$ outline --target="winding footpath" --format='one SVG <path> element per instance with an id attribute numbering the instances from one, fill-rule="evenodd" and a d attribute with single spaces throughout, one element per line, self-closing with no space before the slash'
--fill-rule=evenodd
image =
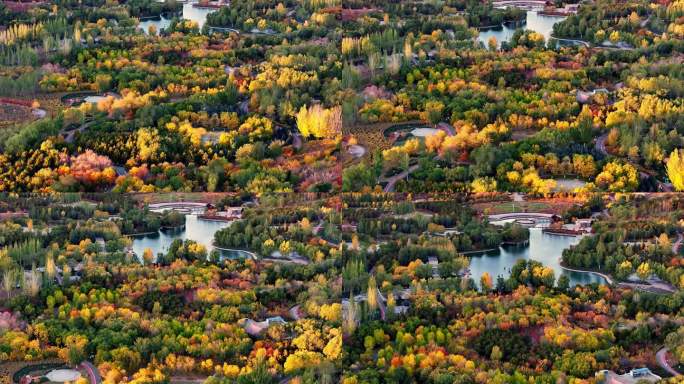
<path id="1" fill-rule="evenodd" d="M 657 362 L 660 366 L 662 368 L 670 374 L 676 377 L 681 375 L 682 374 L 677 371 L 671 367 L 667 360 L 667 356 L 668 350 L 666 347 L 662 347 L 656 354 L 656 360 Z"/>
<path id="2" fill-rule="evenodd" d="M 680 232 L 678 232 L 677 235 L 677 240 L 673 243 L 672 248 L 672 250 L 673 254 L 677 255 L 682 242 L 684 239 L 684 235 Z"/>
<path id="3" fill-rule="evenodd" d="M 550 36 L 550 39 L 556 40 L 560 42 L 569 42 L 575 44 L 579 44 L 589 48 L 592 46 L 589 42 L 582 40 L 575 39 L 561 38 Z"/>
<path id="4" fill-rule="evenodd" d="M 292 318 L 296 321 L 301 319 L 302 318 L 301 311 L 301 305 L 298 304 L 289 309 L 289 313 Z"/>
<path id="5" fill-rule="evenodd" d="M 99 371 L 97 367 L 89 361 L 85 360 L 79 365 L 86 371 L 91 383 L 92 384 L 100 384 L 102 383 L 102 379 Z"/>
<path id="6" fill-rule="evenodd" d="M 437 124 L 437 128 L 442 130 L 446 132 L 448 136 L 453 136 L 456 134 L 455 129 L 452 125 L 447 122 L 441 122 Z"/>
<path id="7" fill-rule="evenodd" d="M 386 179 L 387 183 L 387 184 L 384 189 L 384 192 L 392 192 L 394 189 L 395 185 L 398 181 L 403 179 L 407 177 L 409 174 L 413 172 L 419 168 L 418 164 L 411 166 L 405 171 Z"/>
<path id="8" fill-rule="evenodd" d="M 96 122 L 96 120 L 92 120 L 85 122 L 77 128 L 76 128 L 72 130 L 64 130 L 60 131 L 60 135 L 64 135 L 65 141 L 65 142 L 69 143 L 73 143 L 74 139 L 76 132 L 82 133 L 86 128 L 88 128 Z"/>
<path id="9" fill-rule="evenodd" d="M 655 181 L 657 185 L 657 191 L 664 192 L 672 192 L 672 185 L 669 183 L 665 183 L 655 178 L 655 176 L 649 173 L 644 171 L 639 165 L 632 162 L 625 158 L 625 161 L 639 171 L 639 175 L 641 179 L 646 179 L 652 176 Z M 608 135 L 608 133 L 604 133 L 596 139 L 595 145 L 595 149 L 606 157 L 610 154 L 607 151 L 605 143 Z"/>
<path id="10" fill-rule="evenodd" d="M 606 140 L 608 136 L 608 133 L 604 133 L 596 139 L 595 147 L 597 151 L 604 155 L 604 156 L 608 156 L 608 153 L 605 144 Z"/>

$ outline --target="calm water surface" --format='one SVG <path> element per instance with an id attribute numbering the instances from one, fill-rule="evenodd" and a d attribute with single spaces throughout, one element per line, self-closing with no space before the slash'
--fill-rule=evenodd
<path id="1" fill-rule="evenodd" d="M 158 234 L 135 236 L 133 239 L 132 249 L 140 258 L 147 247 L 150 248 L 155 256 L 159 253 L 166 253 L 174 239 L 189 240 L 193 240 L 204 245 L 209 253 L 214 249 L 213 243 L 214 235 L 218 230 L 230 226 L 231 222 L 200 220 L 196 214 L 190 214 L 186 216 L 186 224 L 185 229 L 160 230 Z M 247 255 L 241 251 L 221 251 L 222 257 L 231 258 Z"/>
<path id="2" fill-rule="evenodd" d="M 493 36 L 496 38 L 499 46 L 504 41 L 509 42 L 517 29 L 521 29 L 532 30 L 542 34 L 545 38 L 547 42 L 552 33 L 554 24 L 565 19 L 565 16 L 545 16 L 539 15 L 537 11 L 527 11 L 526 24 L 517 28 L 514 28 L 506 26 L 495 28 L 485 28 L 481 29 L 478 37 L 478 41 L 482 42 L 486 48 L 489 38 Z"/>
<path id="3" fill-rule="evenodd" d="M 530 237 L 529 246 L 510 246 L 500 247 L 497 252 L 471 255 L 470 265 L 471 275 L 477 283 L 484 272 L 488 272 L 495 282 L 498 275 L 509 277 L 510 269 L 519 259 L 533 260 L 541 262 L 546 266 L 554 268 L 556 279 L 561 275 L 569 276 L 571 286 L 579 284 L 605 283 L 604 279 L 599 276 L 590 273 L 565 271 L 560 266 L 560 259 L 563 250 L 579 242 L 580 237 L 573 237 L 544 234 L 541 228 L 530 228 Z"/>
<path id="4" fill-rule="evenodd" d="M 189 2 L 183 4 L 183 18 L 189 20 L 196 21 L 201 29 L 206 21 L 207 15 L 212 12 L 216 11 L 216 9 L 211 9 L 197 8 L 193 7 L 193 3 Z M 162 17 L 161 20 L 151 20 L 141 21 L 138 28 L 142 28 L 146 33 L 150 25 L 155 25 L 158 31 L 169 26 L 172 20 Z"/>

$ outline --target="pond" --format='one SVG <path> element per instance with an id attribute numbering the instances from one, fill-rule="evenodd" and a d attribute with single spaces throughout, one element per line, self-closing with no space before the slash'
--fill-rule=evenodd
<path id="1" fill-rule="evenodd" d="M 97 104 L 98 103 L 103 100 L 106 100 L 107 98 L 106 96 L 96 95 L 91 95 L 93 96 L 88 96 L 83 99 L 84 102 Z"/>
<path id="2" fill-rule="evenodd" d="M 439 129 L 424 127 L 414 128 L 410 133 L 414 136 L 417 137 L 425 137 L 433 135 L 439 132 L 440 131 Z"/>
<path id="3" fill-rule="evenodd" d="M 404 144 L 404 142 L 410 139 L 415 138 L 422 140 L 428 136 L 436 134 L 439 130 L 422 123 L 400 123 L 388 127 L 383 131 L 383 135 L 387 138 L 393 141 L 393 146 L 400 146 Z"/>
<path id="4" fill-rule="evenodd" d="M 562 236 L 543 233 L 541 227 L 530 228 L 529 246 L 501 246 L 499 250 L 480 254 L 470 254 L 470 269 L 472 278 L 479 284 L 479 280 L 484 272 L 488 272 L 494 281 L 500 275 L 508 277 L 510 273 L 510 269 L 519 259 L 533 260 L 541 262 L 546 266 L 553 268 L 556 279 L 562 275 L 568 276 L 571 286 L 595 283 L 607 283 L 603 278 L 594 274 L 583 272 L 566 271 L 561 268 L 560 261 L 563 250 L 579 242 L 580 237 Z"/>
<path id="5" fill-rule="evenodd" d="M 186 224 L 184 229 L 164 229 L 155 234 L 133 236 L 133 242 L 132 247 L 135 254 L 141 257 L 146 248 L 150 248 L 155 256 L 159 253 L 164 253 L 168 251 L 170 245 L 175 239 L 188 240 L 193 240 L 203 245 L 207 248 L 209 254 L 215 247 L 213 246 L 214 234 L 219 230 L 230 226 L 232 222 L 220 221 L 213 221 L 200 219 L 195 213 L 186 215 Z M 233 259 L 243 257 L 250 257 L 251 253 L 240 250 L 228 250 L 218 249 L 223 258 Z"/>
<path id="6" fill-rule="evenodd" d="M 218 9 L 204 8 L 197 8 L 192 6 L 197 2 L 188 2 L 183 4 L 182 17 L 188 20 L 196 21 L 201 29 L 206 21 L 208 14 L 217 10 Z M 162 16 L 159 20 L 150 19 L 148 20 L 140 21 L 139 28 L 142 28 L 146 33 L 150 25 L 155 25 L 158 32 L 165 28 L 169 27 L 172 19 Z"/>
<path id="7" fill-rule="evenodd" d="M 509 42 L 517 29 L 533 30 L 544 35 L 547 43 L 552 33 L 554 24 L 563 20 L 567 17 L 563 16 L 555 16 L 539 15 L 537 11 L 527 11 L 526 22 L 525 24 L 512 26 L 503 25 L 498 27 L 481 28 L 478 37 L 478 41 L 483 43 L 486 48 L 491 36 L 496 38 L 498 47 L 504 41 Z"/>

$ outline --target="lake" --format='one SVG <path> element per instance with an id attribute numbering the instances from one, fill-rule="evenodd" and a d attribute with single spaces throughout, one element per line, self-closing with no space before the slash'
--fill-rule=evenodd
<path id="1" fill-rule="evenodd" d="M 517 29 L 533 30 L 544 35 L 547 42 L 553 31 L 553 25 L 565 19 L 565 16 L 553 16 L 539 15 L 537 11 L 527 11 L 526 22 L 523 26 L 511 27 L 504 25 L 500 27 L 486 28 L 481 28 L 479 33 L 478 40 L 483 43 L 486 48 L 490 37 L 494 36 L 497 40 L 498 47 L 504 41 L 509 42 Z"/>
<path id="2" fill-rule="evenodd" d="M 133 236 L 133 242 L 132 247 L 135 254 L 141 257 L 146 248 L 150 248 L 155 256 L 159 253 L 166 253 L 174 239 L 189 240 L 193 240 L 205 246 L 209 255 L 214 248 L 213 243 L 215 233 L 219 230 L 230 226 L 232 222 L 218 221 L 200 220 L 196 214 L 187 214 L 185 229 L 174 229 L 160 230 L 158 234 Z M 249 257 L 250 253 L 239 250 L 219 250 L 223 258 L 228 258 Z"/>
<path id="3" fill-rule="evenodd" d="M 481 254 L 471 254 L 470 263 L 471 276 L 479 285 L 479 280 L 484 272 L 488 272 L 495 282 L 498 275 L 509 277 L 510 269 L 519 259 L 533 260 L 541 262 L 546 266 L 553 268 L 557 280 L 560 275 L 565 275 L 569 277 L 571 286 L 595 283 L 606 283 L 602 277 L 590 273 L 567 271 L 563 270 L 560 265 L 560 260 L 563 250 L 579 242 L 580 237 L 560 236 L 543 233 L 540 227 L 530 228 L 529 246 L 501 246 L 499 250 Z"/>
<path id="4" fill-rule="evenodd" d="M 188 2 L 183 4 L 183 18 L 189 20 L 196 21 L 201 29 L 206 21 L 208 14 L 217 10 L 217 9 L 196 8 L 192 5 L 196 2 Z M 142 28 L 146 33 L 150 25 L 155 25 L 158 32 L 167 27 L 171 24 L 171 19 L 168 19 L 162 16 L 160 20 L 150 20 L 140 21 L 139 28 Z"/>

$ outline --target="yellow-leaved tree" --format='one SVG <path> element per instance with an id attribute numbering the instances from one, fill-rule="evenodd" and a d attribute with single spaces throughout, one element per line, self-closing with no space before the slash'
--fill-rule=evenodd
<path id="1" fill-rule="evenodd" d="M 684 191 L 684 157 L 680 150 L 674 150 L 671 154 L 666 163 L 666 167 L 668 176 L 675 189 L 678 191 Z"/>
<path id="2" fill-rule="evenodd" d="M 306 137 L 313 136 L 317 138 L 328 138 L 335 139 L 341 135 L 342 124 L 341 107 L 324 108 L 317 104 L 308 108 L 304 105 L 296 115 L 297 126 L 302 136 Z"/>

